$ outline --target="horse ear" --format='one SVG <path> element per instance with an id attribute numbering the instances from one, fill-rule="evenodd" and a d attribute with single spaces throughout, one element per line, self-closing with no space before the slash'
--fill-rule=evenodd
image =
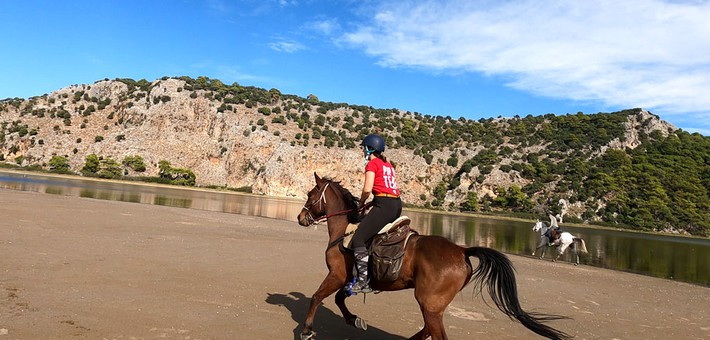
<path id="1" fill-rule="evenodd" d="M 316 172 L 314 172 L 314 175 L 316 183 L 319 184 L 322 182 L 321 178 L 318 176 Z"/>

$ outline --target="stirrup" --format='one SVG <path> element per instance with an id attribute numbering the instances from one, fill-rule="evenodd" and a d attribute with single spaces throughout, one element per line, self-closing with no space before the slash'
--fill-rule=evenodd
<path id="1" fill-rule="evenodd" d="M 365 283 L 364 287 L 356 287 L 357 282 L 358 282 L 356 277 L 354 277 L 352 281 L 346 284 L 347 285 L 343 288 L 347 296 L 350 296 L 355 295 L 359 293 L 364 293 L 362 294 L 371 293 L 375 291 L 369 286 L 369 283 Z"/>
<path id="2" fill-rule="evenodd" d="M 368 285 L 370 284 L 365 284 L 365 286 L 359 288 L 353 287 L 351 287 L 351 293 L 355 294 L 360 293 L 372 293 L 373 291 L 373 289 Z"/>

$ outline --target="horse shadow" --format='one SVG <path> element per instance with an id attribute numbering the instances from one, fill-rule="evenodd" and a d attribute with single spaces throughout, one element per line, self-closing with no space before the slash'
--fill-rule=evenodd
<path id="1" fill-rule="evenodd" d="M 316 313 L 313 329 L 317 334 L 316 338 L 323 339 L 347 339 L 351 340 L 360 339 L 405 339 L 404 337 L 398 336 L 368 325 L 367 331 L 360 330 L 346 324 L 345 321 L 341 315 L 332 311 L 321 304 Z M 294 339 L 300 339 L 300 334 L 307 311 L 310 305 L 310 298 L 299 292 L 291 292 L 287 294 L 269 293 L 265 301 L 270 304 L 285 307 L 291 312 L 291 318 L 299 324 L 293 331 Z"/>

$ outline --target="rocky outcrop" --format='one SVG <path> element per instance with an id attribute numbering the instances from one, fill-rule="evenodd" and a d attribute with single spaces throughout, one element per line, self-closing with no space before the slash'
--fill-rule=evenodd
<path id="1" fill-rule="evenodd" d="M 16 102 L 7 101 L 0 103 L 0 121 L 8 125 L 18 121 L 35 130 L 35 134 L 8 133 L 0 147 L 0 153 L 8 160 L 20 159 L 23 165 L 35 164 L 46 167 L 53 155 L 66 155 L 73 171 L 79 172 L 90 153 L 120 161 L 126 156 L 138 155 L 144 158 L 147 166 L 146 175 L 158 175 L 158 162 L 168 160 L 175 167 L 191 169 L 197 176 L 197 184 L 233 187 L 251 187 L 254 193 L 275 196 L 303 198 L 313 184 L 313 172 L 341 180 L 343 185 L 357 195 L 363 180 L 363 159 L 359 148 L 325 147 L 324 140 L 311 135 L 310 143 L 301 143 L 304 130 L 292 119 L 277 124 L 271 120 L 286 113 L 266 115 L 258 107 L 242 104 L 227 105 L 213 96 L 225 96 L 219 92 L 205 89 L 192 90 L 184 80 L 165 78 L 137 87 L 120 81 L 100 81 L 91 85 L 73 85 L 44 96 Z M 431 200 L 433 190 L 442 181 L 448 181 L 460 169 L 446 164 L 451 152 L 460 152 L 459 165 L 485 148 L 478 144 L 462 144 L 432 151 L 430 164 L 413 150 L 401 147 L 388 149 L 386 154 L 396 166 L 397 178 L 406 202 L 419 205 Z M 480 197 L 495 197 L 495 187 L 524 186 L 531 183 L 517 171 L 504 171 L 500 168 L 524 157 L 526 152 L 545 149 L 545 145 L 526 145 L 500 161 L 480 180 L 481 168 L 475 165 L 469 172 L 459 174 L 457 186 L 447 191 L 441 207 L 458 206 L 471 190 Z M 603 152 L 607 148 L 634 148 L 640 144 L 640 133 L 650 134 L 653 130 L 665 135 L 676 129 L 645 110 L 628 117 L 626 138 L 614 140 L 598 152 Z M 344 128 L 342 122 L 354 112 L 347 107 L 327 111 L 327 118 L 340 122 L 329 127 L 334 133 L 347 133 L 355 138 L 358 134 Z M 290 101 L 273 92 L 272 102 L 266 108 L 284 108 Z M 298 113 L 315 117 L 318 104 Z M 508 125 L 505 119 L 500 119 L 494 123 Z M 363 118 L 358 116 L 353 123 L 363 123 Z"/>
<path id="2" fill-rule="evenodd" d="M 638 113 L 629 115 L 626 123 L 625 124 L 625 130 L 626 132 L 623 140 L 618 138 L 613 140 L 606 146 L 601 146 L 599 153 L 602 154 L 608 149 L 634 149 L 640 145 L 641 145 L 641 133 L 648 135 L 655 131 L 664 137 L 668 136 L 668 134 L 678 129 L 671 124 L 661 120 L 658 116 L 652 114 L 645 110 L 641 109 Z"/>

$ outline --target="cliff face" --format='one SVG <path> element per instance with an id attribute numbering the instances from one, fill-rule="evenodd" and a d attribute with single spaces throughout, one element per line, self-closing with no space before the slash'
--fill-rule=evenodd
<path id="1" fill-rule="evenodd" d="M 276 196 L 305 198 L 305 194 L 314 185 L 313 172 L 341 180 L 343 185 L 357 195 L 362 184 L 363 157 L 358 147 L 347 148 L 347 142 L 358 144 L 362 134 L 377 131 L 373 117 L 355 113 L 357 109 L 342 106 L 321 111 L 318 102 L 304 103 L 274 92 L 266 104 L 250 104 L 251 99 L 237 100 L 238 96 L 219 90 L 196 88 L 182 79 L 163 79 L 139 87 L 120 81 L 100 81 L 91 85 L 73 85 L 44 96 L 21 100 L 5 100 L 0 105 L 0 122 L 4 123 L 0 145 L 0 153 L 9 163 L 19 159 L 22 166 L 37 164 L 46 168 L 53 155 L 66 156 L 73 171 L 80 172 L 87 155 L 94 154 L 120 161 L 126 156 L 139 155 L 145 159 L 147 167 L 145 175 L 158 175 L 158 161 L 167 160 L 177 167 L 191 169 L 197 175 L 197 184 L 236 187 L 250 186 L 254 193 Z M 406 202 L 420 206 L 432 200 L 434 189 L 441 183 L 450 183 L 439 206 L 446 208 L 459 205 L 472 190 L 480 198 L 487 196 L 496 198 L 496 187 L 525 186 L 532 182 L 519 171 L 504 169 L 532 152 L 545 153 L 548 144 L 515 143 L 514 136 L 503 136 L 491 145 L 463 139 L 440 149 L 426 150 L 426 139 L 418 146 L 409 149 L 401 137 L 407 133 L 407 121 L 416 122 L 412 113 L 393 111 L 392 116 L 405 127 L 378 127 L 398 142 L 385 153 L 396 166 L 398 182 Z M 642 109 L 626 118 L 624 138 L 617 138 L 597 149 L 589 149 L 593 154 L 603 154 L 606 149 L 634 148 L 641 143 L 639 135 L 657 131 L 664 135 L 676 129 Z M 483 151 L 507 146 L 512 152 L 502 152 L 489 170 L 478 163 L 462 172 L 461 165 Z M 516 120 L 488 121 L 488 128 L 511 127 Z M 451 128 L 439 131 L 433 128 L 431 138 L 450 133 Z M 326 134 L 334 135 L 337 143 L 327 148 Z M 310 124 L 319 114 L 326 118 L 325 124 Z M 358 129 L 346 128 L 346 121 L 364 126 Z M 299 125 L 304 116 L 309 116 L 306 126 Z M 427 124 L 420 123 L 417 128 L 429 130 Z M 452 176 L 458 176 L 458 183 L 450 184 Z M 574 212 L 574 206 L 568 206 L 566 211 Z M 422 154 L 427 153 L 431 158 L 428 162 Z"/>
<path id="2" fill-rule="evenodd" d="M 67 87 L 43 97 L 34 97 L 30 110 L 43 113 L 42 118 L 29 112 L 25 101 L 18 107 L 7 104 L 0 114 L 1 121 L 9 123 L 18 121 L 37 131 L 37 135 L 8 134 L 0 150 L 8 161 L 23 156 L 22 165 L 40 164 L 45 166 L 54 155 L 66 155 L 73 171 L 79 172 L 84 165 L 86 155 L 94 154 L 120 161 L 126 156 L 139 155 L 144 158 L 148 166 L 145 175 L 158 175 L 158 161 L 167 159 L 175 166 L 193 170 L 197 176 L 198 185 L 213 185 L 233 187 L 251 186 L 253 192 L 266 195 L 304 198 L 306 193 L 313 185 L 313 172 L 338 179 L 355 193 L 362 183 L 363 158 L 359 149 L 329 148 L 319 145 L 314 138 L 308 146 L 292 145 L 295 135 L 304 132 L 293 124 L 274 124 L 255 108 L 235 104 L 232 111 L 217 112 L 221 102 L 203 97 L 209 91 L 195 91 L 199 96 L 191 98 L 191 91 L 184 91 L 185 82 L 177 79 L 155 81 L 150 91 L 142 98 L 125 98 L 129 91 L 127 84 L 117 81 L 101 81 L 91 85 L 76 85 Z M 405 188 L 404 199 L 416 201 L 427 183 L 439 181 L 445 172 L 441 165 L 428 166 L 422 157 L 414 157 L 412 150 L 390 149 L 386 154 L 396 163 L 401 188 Z M 61 118 L 49 118 L 49 112 L 61 107 L 71 114 L 70 125 L 65 125 Z M 90 105 L 97 106 L 96 99 L 100 102 L 109 99 L 111 104 L 86 116 L 82 114 Z M 83 91 L 81 99 L 73 103 L 74 95 Z M 18 152 L 10 153 L 11 146 L 19 146 Z M 257 125 L 258 120 L 265 118 L 267 123 Z M 97 136 L 104 138 L 96 142 Z"/>

